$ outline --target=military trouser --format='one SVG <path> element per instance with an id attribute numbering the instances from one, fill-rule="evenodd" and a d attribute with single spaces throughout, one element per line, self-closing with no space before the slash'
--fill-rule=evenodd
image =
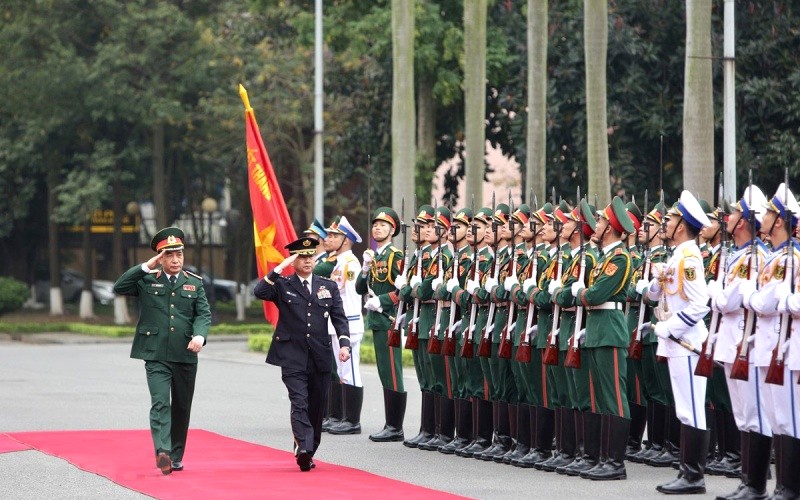
<path id="1" fill-rule="evenodd" d="M 462 331 L 458 339 L 454 362 L 458 375 L 458 387 L 459 397 L 464 398 L 475 397 L 483 399 L 487 391 L 485 391 L 485 379 L 479 358 L 477 354 L 477 344 L 473 343 L 473 358 L 463 358 L 460 354 L 464 344 L 465 334 L 468 334 L 468 316 L 462 320 Z"/>
<path id="2" fill-rule="evenodd" d="M 452 368 L 452 360 L 449 360 L 444 356 L 440 354 L 430 354 L 433 382 L 433 391 L 449 398 L 453 398 L 453 380 L 454 372 Z M 442 346 L 446 328 L 449 322 L 449 307 L 442 307 L 440 315 L 439 328 L 437 338 Z M 431 335 L 435 334 L 432 330 Z M 434 323 L 435 321 L 435 313 L 434 315 Z"/>
<path id="3" fill-rule="evenodd" d="M 530 400 L 530 390 L 529 386 L 530 382 L 527 376 L 527 367 L 528 363 L 521 363 L 515 360 L 519 345 L 512 347 L 512 353 L 510 363 L 514 379 L 514 382 L 517 389 L 517 401 L 511 401 L 514 402 L 519 402 L 528 404 L 532 404 Z"/>
<path id="4" fill-rule="evenodd" d="M 613 415 L 629 419 L 630 415 L 626 389 L 627 369 L 626 365 L 627 357 L 627 350 L 619 347 L 595 347 L 593 348 L 584 348 L 582 352 L 582 361 L 588 361 L 590 376 L 590 386 L 593 390 L 593 412 L 603 414 Z"/>
<path id="5" fill-rule="evenodd" d="M 388 330 L 373 330 L 373 341 L 376 359 L 376 363 L 380 380 L 383 388 L 398 392 L 404 392 L 402 361 L 402 349 L 388 346 Z"/>
<path id="6" fill-rule="evenodd" d="M 145 361 L 145 367 L 148 386 L 151 397 L 150 424 L 155 454 L 162 452 L 168 453 L 173 461 L 182 461 L 185 449 L 197 369 L 197 364 L 154 361 Z"/>
<path id="7" fill-rule="evenodd" d="M 479 361 L 484 378 L 486 391 L 484 395 L 485 399 L 494 400 L 497 398 L 493 376 L 490 364 L 490 358 L 482 357 L 478 356 L 478 350 L 481 340 L 482 334 L 488 319 L 488 306 L 479 306 L 476 322 L 475 337 L 475 356 Z"/>
<path id="8" fill-rule="evenodd" d="M 531 350 L 531 359 L 530 363 L 520 365 L 525 382 L 526 392 L 526 398 L 529 404 L 533 406 L 547 406 L 543 401 L 543 396 L 548 394 L 546 375 L 545 370 L 542 364 L 542 350 L 532 347 Z"/>
<path id="9" fill-rule="evenodd" d="M 642 364 L 642 360 L 635 360 L 628 358 L 627 361 L 627 397 L 630 403 L 639 405 L 646 406 L 648 401 L 646 388 L 642 380 L 643 376 Z"/>
<path id="10" fill-rule="evenodd" d="M 499 343 L 492 343 L 492 355 L 489 359 L 490 370 L 492 371 L 492 380 L 494 384 L 494 392 L 497 400 L 505 402 L 516 403 L 519 401 L 519 395 L 511 366 L 512 363 L 511 359 L 499 358 L 498 353 Z"/>
<path id="11" fill-rule="evenodd" d="M 567 380 L 567 388 L 568 392 L 566 398 L 562 398 L 563 406 L 583 411 L 589 411 L 592 409 L 591 400 L 591 393 L 592 389 L 590 385 L 589 363 L 583 360 L 582 356 L 581 368 L 564 368 Z M 560 362 L 563 367 L 567 351 L 560 351 Z"/>

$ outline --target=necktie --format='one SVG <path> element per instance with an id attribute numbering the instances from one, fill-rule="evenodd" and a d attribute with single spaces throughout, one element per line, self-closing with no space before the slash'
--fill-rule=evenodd
<path id="1" fill-rule="evenodd" d="M 303 280 L 303 285 L 306 290 L 310 296 L 311 292 L 309 283 L 307 280 Z"/>
<path id="2" fill-rule="evenodd" d="M 176 276 L 170 276 L 169 279 L 170 283 L 174 288 L 177 278 Z"/>

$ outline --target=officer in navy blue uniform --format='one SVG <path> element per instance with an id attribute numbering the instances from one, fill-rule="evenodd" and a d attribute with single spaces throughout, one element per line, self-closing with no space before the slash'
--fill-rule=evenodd
<path id="1" fill-rule="evenodd" d="M 344 363 L 350 358 L 348 321 L 343 309 L 342 302 L 336 283 L 328 279 L 312 274 L 316 244 L 312 238 L 303 237 L 285 246 L 291 255 L 280 263 L 272 272 L 256 285 L 254 292 L 255 297 L 275 303 L 279 311 L 279 316 L 266 362 L 281 367 L 283 381 L 288 391 L 291 407 L 291 424 L 295 442 L 294 446 L 297 463 L 302 471 L 309 471 L 313 466 L 312 458 L 320 443 L 323 411 L 327 404 L 330 374 L 332 370 L 331 347 L 331 337 L 328 333 L 329 318 L 338 336 L 340 348 L 337 356 Z M 282 271 L 291 264 L 296 272 L 288 277 L 281 276 Z"/>

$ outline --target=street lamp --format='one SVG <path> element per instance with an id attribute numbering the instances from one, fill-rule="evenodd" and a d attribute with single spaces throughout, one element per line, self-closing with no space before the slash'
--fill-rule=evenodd
<path id="1" fill-rule="evenodd" d="M 212 214 L 218 209 L 218 203 L 214 198 L 206 197 L 201 203 L 201 210 L 207 214 L 208 222 L 208 227 L 209 265 L 209 272 L 210 288 L 208 296 L 211 304 L 215 304 L 214 279 L 213 256 L 212 222 Z"/>

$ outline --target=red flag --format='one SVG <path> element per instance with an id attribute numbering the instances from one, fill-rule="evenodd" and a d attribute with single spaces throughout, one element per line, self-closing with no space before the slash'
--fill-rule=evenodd
<path id="1" fill-rule="evenodd" d="M 264 277 L 289 254 L 283 247 L 298 238 L 291 220 L 258 126 L 245 89 L 240 84 L 239 92 L 246 109 L 246 138 L 249 190 L 254 222 L 254 236 L 256 257 L 259 277 Z M 265 319 L 275 326 L 278 318 L 278 310 L 272 302 L 264 301 Z"/>

